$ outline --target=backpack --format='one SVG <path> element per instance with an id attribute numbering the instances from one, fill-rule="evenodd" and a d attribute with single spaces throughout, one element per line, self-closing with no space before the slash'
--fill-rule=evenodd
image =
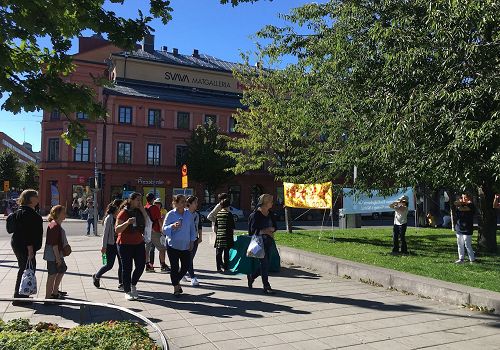
<path id="1" fill-rule="evenodd" d="M 6 220 L 6 227 L 7 231 L 9 234 L 13 234 L 15 232 L 17 223 L 17 211 L 16 211 L 9 214 Z"/>

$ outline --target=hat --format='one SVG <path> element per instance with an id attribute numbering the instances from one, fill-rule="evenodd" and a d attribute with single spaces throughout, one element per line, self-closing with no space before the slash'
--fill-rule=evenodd
<path id="1" fill-rule="evenodd" d="M 153 200 L 155 198 L 155 194 L 151 192 L 150 192 L 146 195 L 146 199 L 148 202 Z"/>
<path id="2" fill-rule="evenodd" d="M 409 200 L 408 196 L 404 195 L 402 196 L 397 200 L 399 201 L 403 201 L 407 203 L 409 202 Z"/>
<path id="3" fill-rule="evenodd" d="M 157 198 L 154 200 L 154 204 L 158 203 L 162 204 L 161 198 Z"/>

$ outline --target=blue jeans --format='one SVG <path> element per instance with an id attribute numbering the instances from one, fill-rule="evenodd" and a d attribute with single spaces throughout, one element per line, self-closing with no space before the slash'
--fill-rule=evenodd
<path id="1" fill-rule="evenodd" d="M 124 290 L 127 294 L 131 289 L 131 285 L 135 286 L 138 282 L 144 271 L 145 267 L 145 243 L 135 245 L 129 244 L 117 244 L 119 257 L 120 257 L 122 266 L 122 278 Z M 135 264 L 135 268 L 132 274 L 132 266 L 133 262 Z"/>
<path id="2" fill-rule="evenodd" d="M 273 238 L 267 235 L 263 234 L 262 236 L 263 240 L 265 255 L 263 259 L 259 259 L 260 264 L 256 272 L 250 276 L 254 280 L 260 276 L 261 276 L 264 288 L 271 288 L 270 284 L 268 280 L 269 273 L 270 259 L 269 255 L 272 247 Z"/>
<path id="3" fill-rule="evenodd" d="M 91 234 L 90 233 L 90 228 L 92 225 L 94 233 L 96 233 L 96 227 L 94 225 L 94 220 L 93 218 L 91 219 L 87 219 L 87 235 Z"/>
<path id="4" fill-rule="evenodd" d="M 117 246 L 116 244 L 112 245 L 108 244 L 106 248 L 106 254 L 107 264 L 101 267 L 99 271 L 96 274 L 96 278 L 101 278 L 103 274 L 109 271 L 113 268 L 115 260 L 117 257 L 118 253 Z M 122 266 L 120 258 L 118 256 L 118 276 L 119 284 L 123 284 L 122 277 Z"/>
<path id="5" fill-rule="evenodd" d="M 191 278 L 194 278 L 195 276 L 194 272 L 193 261 L 197 251 L 198 245 L 198 238 L 194 243 L 192 251 L 190 252 L 191 254 L 191 258 L 188 265 L 188 273 Z"/>

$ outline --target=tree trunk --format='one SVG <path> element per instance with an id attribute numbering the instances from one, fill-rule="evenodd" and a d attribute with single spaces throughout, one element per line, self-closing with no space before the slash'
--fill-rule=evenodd
<path id="1" fill-rule="evenodd" d="M 492 205 L 494 196 L 494 193 L 492 184 L 488 182 L 481 185 L 479 189 L 479 209 L 480 213 L 479 220 L 479 231 L 478 242 L 479 250 L 484 252 L 495 253 L 497 252 L 497 248 L 496 229 L 497 227 L 496 212 Z"/>

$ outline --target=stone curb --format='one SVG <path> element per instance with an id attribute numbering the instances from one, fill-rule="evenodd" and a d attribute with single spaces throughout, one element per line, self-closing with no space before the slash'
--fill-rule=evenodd
<path id="1" fill-rule="evenodd" d="M 279 251 L 281 259 L 289 263 L 324 273 L 331 274 L 342 277 L 349 276 L 353 279 L 360 280 L 363 282 L 395 289 L 402 292 L 411 293 L 423 297 L 430 298 L 444 302 L 457 305 L 476 305 L 480 307 L 487 307 L 489 310 L 494 309 L 494 314 L 500 314 L 500 293 L 443 281 L 388 269 L 354 262 L 337 258 L 304 251 L 288 247 L 280 246 Z"/>

